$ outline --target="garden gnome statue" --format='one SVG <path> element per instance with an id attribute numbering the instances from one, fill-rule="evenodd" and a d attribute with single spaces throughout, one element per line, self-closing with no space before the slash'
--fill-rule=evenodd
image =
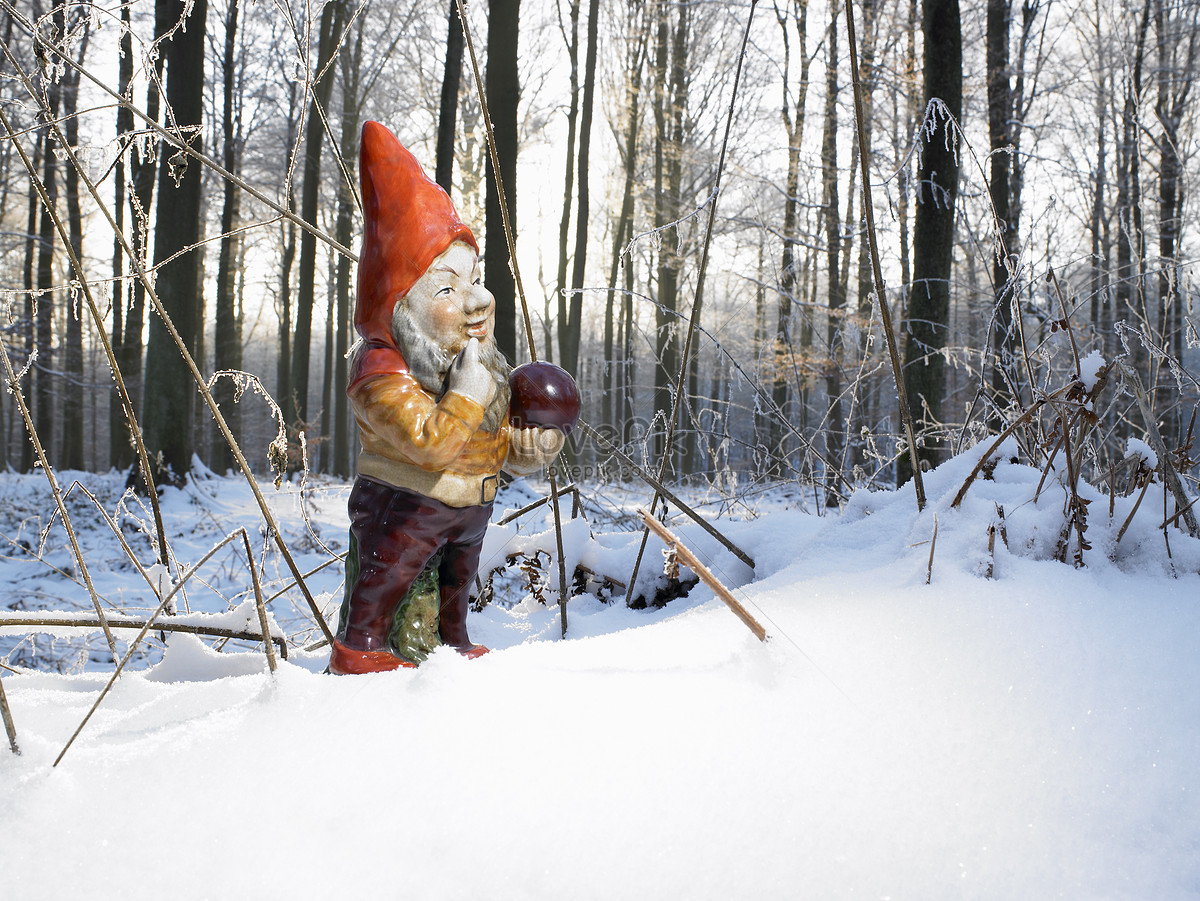
<path id="1" fill-rule="evenodd" d="M 487 651 L 469 640 L 466 623 L 469 597 L 501 470 L 526 475 L 552 462 L 564 444 L 561 430 L 511 427 L 509 420 L 509 365 L 494 341 L 495 300 L 481 284 L 478 244 L 443 190 L 427 177 L 413 155 L 381 123 L 367 122 L 362 132 L 360 169 L 365 231 L 359 263 L 355 326 L 362 340 L 353 353 L 347 390 L 362 441 L 357 476 L 349 500 L 351 539 L 347 562 L 346 598 L 328 669 L 335 674 L 368 673 L 415 665 L 428 652 L 430 642 L 405 643 L 404 629 L 420 631 L 472 658 Z M 421 593 L 433 600 L 423 608 L 410 600 Z"/>

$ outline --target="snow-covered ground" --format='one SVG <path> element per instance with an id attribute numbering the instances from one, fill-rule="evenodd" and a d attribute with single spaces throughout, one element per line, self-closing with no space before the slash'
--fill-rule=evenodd
<path id="1" fill-rule="evenodd" d="M 968 453 L 927 476 L 930 505 L 918 515 L 911 490 L 857 494 L 841 514 L 817 518 L 777 495 L 721 528 L 757 561 L 754 573 L 680 516 L 670 521 L 771 634 L 762 644 L 703 586 L 655 612 L 579 596 L 569 603 L 570 633 L 561 640 L 557 608 L 520 596 L 520 578 L 501 581 L 497 601 L 471 618 L 472 636 L 494 652 L 474 662 L 440 649 L 417 671 L 339 678 L 322 675 L 326 652 L 295 649 L 272 677 L 258 645 L 230 643 L 220 654 L 185 634 L 130 665 L 56 768 L 52 764 L 113 673 L 102 639 L 72 657 L 63 638 L 53 649 L 71 672 L 2 671 L 22 756 L 0 749 L 0 898 L 809 899 L 1200 899 L 1200 543 L 1173 530 L 1166 554 L 1160 486 L 1153 484 L 1124 537 L 1115 538 L 1135 500 L 1090 490 L 1084 569 L 1051 560 L 1063 520 L 1064 489 L 1051 477 L 1034 504 L 1039 472 L 1003 462 L 953 510 L 949 504 L 975 460 Z M 52 507 L 43 481 L 0 476 L 1 533 L 27 545 L 0 558 L 0 606 L 92 608 L 85 590 L 47 567 L 75 571 L 58 525 L 40 552 L 36 535 Z M 235 528 L 246 526 L 260 556 L 264 539 L 249 491 L 232 478 L 210 478 L 164 498 L 172 546 L 186 565 Z M 269 494 L 304 571 L 344 548 L 346 486 L 319 484 L 302 500 L 295 485 Z M 99 595 L 136 612 L 151 595 L 93 508 L 73 495 L 71 509 Z M 204 570 L 181 610 L 221 612 L 252 597 L 246 569 L 229 551 Z M 638 533 L 568 528 L 568 553 L 596 570 L 627 579 Z M 486 557 L 547 541 L 545 509 L 490 537 Z M 304 602 L 295 591 L 271 603 L 275 629 L 308 641 Z M 330 612 L 340 596 L 340 567 L 327 567 L 309 581 Z M 0 646 L 10 662 L 29 659 L 29 639 L 8 628 Z M 584 494 L 628 509 L 646 497 L 596 486 Z M 113 477 L 80 476 L 112 508 L 120 489 Z M 282 563 L 267 552 L 268 596 L 283 587 Z M 514 509 L 535 495 L 519 483 L 501 501 Z M 138 553 L 149 562 L 149 542 L 127 522 Z M 661 544 L 651 542 L 646 569 L 661 570 Z"/>

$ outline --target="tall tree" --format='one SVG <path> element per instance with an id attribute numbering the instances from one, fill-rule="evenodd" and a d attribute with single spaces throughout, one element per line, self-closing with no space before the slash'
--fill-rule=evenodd
<path id="1" fill-rule="evenodd" d="M 131 141 L 130 136 L 133 131 L 133 114 L 127 105 L 119 105 L 116 116 L 116 130 L 119 152 L 114 163 L 114 219 L 117 232 L 113 242 L 113 292 L 111 338 L 115 357 L 123 379 L 127 376 L 124 366 L 125 330 L 131 326 L 127 317 L 128 307 L 122 280 L 125 270 L 122 236 L 125 228 L 126 184 L 126 157 Z M 134 461 L 129 429 L 115 386 L 110 393 L 109 408 L 109 462 L 113 468 L 125 468 Z M 129 4 L 121 6 L 121 35 L 118 46 L 118 92 L 124 97 L 129 95 L 133 78 L 133 54 L 131 21 Z"/>
<path id="2" fill-rule="evenodd" d="M 797 299 L 797 269 L 796 250 L 799 244 L 800 164 L 811 59 L 807 52 L 807 22 L 808 0 L 789 0 L 781 10 L 777 1 L 775 8 L 783 43 L 782 116 L 787 144 L 783 227 L 777 314 L 771 370 L 772 398 L 777 414 L 769 418 L 770 428 L 768 455 L 772 472 L 779 474 L 778 463 L 782 462 L 784 437 L 787 433 L 785 421 L 789 405 L 789 374 L 794 352 L 792 329 L 793 312 Z M 798 59 L 799 75 L 792 86 L 792 57 Z M 791 38 L 793 25 L 795 30 L 795 51 Z"/>
<path id="3" fill-rule="evenodd" d="M 1117 144 L 1117 254 L 1116 317 L 1129 317 L 1137 327 L 1151 322 L 1146 304 L 1144 279 L 1145 237 L 1143 224 L 1141 186 L 1141 119 L 1139 110 L 1143 88 L 1143 69 L 1153 0 L 1144 0 L 1134 35 L 1134 48 L 1129 61 L 1129 69 L 1124 78 L 1122 108 L 1120 116 L 1120 134 Z M 1134 363 L 1140 369 L 1144 369 L 1147 359 L 1145 348 L 1139 340 L 1133 343 Z M 1122 423 L 1121 432 L 1127 427 Z"/>
<path id="4" fill-rule="evenodd" d="M 295 260 L 297 225 L 290 219 L 280 225 L 281 246 L 277 305 L 279 346 L 277 361 L 276 394 L 281 400 L 285 423 L 292 422 L 288 411 L 295 410 L 291 396 L 292 330 L 292 303 L 291 276 Z M 299 122 L 302 115 L 297 98 L 299 84 L 292 79 L 287 82 L 288 92 L 287 143 L 288 150 L 284 191 L 286 209 L 294 214 L 296 208 L 295 183 L 295 165 L 299 150 L 298 138 Z"/>
<path id="5" fill-rule="evenodd" d="M 352 314 L 351 291 L 351 260 L 340 254 L 337 259 L 336 282 L 336 321 L 334 365 L 332 472 L 338 476 L 349 477 L 351 468 L 350 461 L 351 429 L 346 393 L 348 374 L 347 355 Z M 341 68 L 342 90 L 342 117 L 341 154 L 352 173 L 355 165 L 363 90 L 361 79 L 365 18 L 360 17 L 352 52 L 343 55 Z M 352 235 L 355 201 L 352 185 L 346 178 L 340 181 L 335 238 L 344 246 L 349 246 Z M 450 170 L 441 173 L 448 181 L 442 186 L 449 192 Z M 458 25 L 452 11 L 451 31 Z M 453 136 L 452 132 L 449 159 L 453 159 Z M 439 170 L 442 164 L 439 129 Z M 443 115 L 455 118 L 443 105 Z M 459 53 L 461 59 L 461 29 L 459 25 Z"/>
<path id="6" fill-rule="evenodd" d="M 656 354 L 655 399 L 654 408 L 656 415 L 668 416 L 673 406 L 674 391 L 684 391 L 685 385 L 676 385 L 680 355 L 679 340 L 678 299 L 682 254 L 680 228 L 673 224 L 680 218 L 682 203 L 683 147 L 687 123 L 689 78 L 688 55 L 690 32 L 690 7 L 684 4 L 677 7 L 674 25 L 671 20 L 671 3 L 660 0 L 656 6 L 656 30 L 654 66 L 655 172 L 655 226 L 659 231 L 661 246 L 658 259 L 657 288 L 658 293 L 655 314 Z"/>
<path id="7" fill-rule="evenodd" d="M 50 207 L 43 207 L 39 217 L 37 284 L 41 300 L 36 305 L 35 345 L 37 354 L 37 363 L 34 373 L 34 415 L 36 428 L 43 447 L 52 453 L 58 433 L 52 377 L 55 370 L 53 340 L 53 301 L 52 290 L 54 282 L 55 229 Z M 49 123 L 58 118 L 62 91 L 61 82 L 51 76 L 45 86 L 45 105 L 48 115 L 43 137 L 43 185 L 51 207 L 57 204 L 59 191 L 57 154 L 53 147 Z M 55 0 L 51 18 L 54 39 L 62 39 L 66 33 L 65 0 Z"/>
<path id="8" fill-rule="evenodd" d="M 71 288 L 65 304 L 64 367 L 66 382 L 62 405 L 62 465 L 69 469 L 83 470 L 86 466 L 84 451 L 84 425 L 85 409 L 84 366 L 81 313 L 82 305 L 74 295 L 75 288 Z M 83 260 L 83 220 L 80 199 L 80 180 L 78 170 L 68 165 L 65 172 L 65 193 L 69 240 L 76 260 Z M 79 118 L 77 114 L 80 79 L 80 69 L 71 67 L 63 75 L 62 100 L 64 119 L 64 136 L 73 149 L 79 147 Z M 77 62 L 80 67 L 84 64 L 90 36 L 90 3 L 83 3 L 76 7 L 71 18 L 70 30 L 80 34 Z M 82 273 L 71 273 L 72 280 L 82 278 Z"/>
<path id="9" fill-rule="evenodd" d="M 827 359 L 825 367 L 828 414 L 825 431 L 828 463 L 835 465 L 841 459 L 845 429 L 842 406 L 842 389 L 843 341 L 846 289 L 840 261 L 842 230 L 839 208 L 837 122 L 838 74 L 838 16 L 840 5 L 831 4 L 830 23 L 826 37 L 827 58 L 825 107 L 822 146 L 822 217 L 825 228 L 827 275 Z M 827 473 L 827 484 L 829 491 L 827 503 L 836 503 L 836 473 Z"/>
<path id="10" fill-rule="evenodd" d="M 632 360 L 623 352 L 619 364 L 615 350 L 615 297 L 617 280 L 624 246 L 632 235 L 634 208 L 634 185 L 638 155 L 638 140 L 641 118 L 640 103 L 647 44 L 646 17 L 641 3 L 635 0 L 626 4 L 628 31 L 627 64 L 624 69 L 626 80 L 626 125 L 624 143 L 618 140 L 623 176 L 620 210 L 613 231 L 613 243 L 604 321 L 604 370 L 602 395 L 610 401 L 605 406 L 604 421 L 611 429 L 623 416 L 632 420 L 632 413 L 625 404 L 627 380 L 626 372 Z M 633 301 L 627 293 L 623 297 L 622 310 Z M 631 257 L 625 263 L 627 271 L 634 264 Z"/>
<path id="11" fill-rule="evenodd" d="M 868 163 L 873 155 L 874 93 L 879 77 L 876 49 L 880 20 L 880 0 L 863 0 L 861 7 L 861 27 L 858 31 L 859 70 L 858 75 L 862 96 L 864 145 L 868 150 Z M 869 244 L 865 232 L 865 210 L 858 220 L 859 250 L 857 258 L 857 323 L 859 332 L 858 351 L 864 374 L 871 349 L 874 286 Z M 866 443 L 861 437 L 874 420 L 879 401 L 879 381 L 868 376 L 861 377 L 853 401 L 853 422 L 849 424 L 847 436 L 849 458 L 852 468 L 866 465 Z M 856 141 L 852 146 L 855 156 L 859 153 Z M 851 165 L 852 178 L 856 171 Z"/>
<path id="12" fill-rule="evenodd" d="M 440 99 L 436 153 L 435 181 L 449 194 L 452 190 L 456 123 L 464 44 L 464 35 L 458 12 L 456 0 L 449 0 L 448 25 L 444 71 Z M 344 155 L 348 165 L 351 157 Z"/>
<path id="13" fill-rule="evenodd" d="M 555 297 L 558 328 L 559 359 L 563 360 L 573 339 L 577 346 L 578 336 L 572 339 L 567 297 L 568 293 L 567 274 L 569 258 L 569 235 L 576 169 L 575 158 L 580 96 L 578 56 L 580 0 L 570 0 L 568 16 L 569 26 L 562 26 L 562 4 L 560 0 L 556 6 L 567 46 L 569 69 L 569 99 L 567 115 L 567 132 L 563 195 L 558 234 L 558 255 Z M 547 353 L 552 354 L 554 349 L 548 346 Z"/>
<path id="14" fill-rule="evenodd" d="M 149 269 L 150 224 L 158 173 L 158 153 L 142 148 L 136 143 L 130 154 L 130 192 L 128 198 L 131 216 L 131 249 L 143 267 Z M 143 331 L 145 326 L 147 301 L 145 286 L 141 279 L 132 279 L 130 305 L 125 320 L 120 346 L 115 349 L 117 360 L 133 402 L 141 413 L 142 405 L 144 364 L 143 359 Z M 153 121 L 158 121 L 162 103 L 161 86 L 167 55 L 162 45 L 176 23 L 166 16 L 155 13 L 155 52 L 152 56 L 151 76 L 147 79 L 146 116 Z M 133 462 L 134 454 L 129 433 L 129 424 L 122 426 L 123 446 L 122 466 Z M 122 15 L 127 27 L 126 14 L 128 8 L 123 8 Z"/>
<path id="15" fill-rule="evenodd" d="M 1107 360 L 1112 322 L 1112 311 L 1108 259 L 1111 240 L 1106 195 L 1108 184 L 1107 150 L 1109 145 L 1106 130 L 1111 99 L 1111 74 L 1106 66 L 1097 65 L 1091 81 L 1095 84 L 1096 154 L 1091 176 L 1092 199 L 1089 225 L 1091 260 L 1090 294 L 1091 298 L 1090 318 L 1093 331 L 1097 334 L 1099 349 Z M 1094 0 L 1092 14 L 1095 36 L 1094 52 L 1100 58 L 1105 41 L 1100 0 Z"/>
<path id="16" fill-rule="evenodd" d="M 1184 188 L 1180 127 L 1189 105 L 1194 80 L 1200 15 L 1198 4 L 1166 4 L 1161 0 L 1155 0 L 1154 14 L 1157 52 L 1157 91 L 1155 112 L 1158 123 L 1159 185 L 1158 207 L 1159 241 L 1158 293 L 1160 307 L 1158 329 L 1163 348 L 1178 361 L 1183 356 L 1183 301 L 1180 286 L 1182 274 L 1178 251 L 1182 236 Z M 1172 377 L 1167 373 L 1159 373 L 1156 406 L 1163 423 L 1164 436 L 1171 446 L 1179 442 L 1183 426 L 1179 409 L 1174 402 L 1177 395 Z"/>
<path id="17" fill-rule="evenodd" d="M 202 308 L 202 253 L 199 244 L 203 231 L 200 166 L 179 150 L 168 148 L 159 176 L 154 258 L 157 270 L 156 291 L 186 348 L 195 352 Z M 160 317 L 153 316 L 150 323 L 143 402 L 145 443 L 152 459 L 161 454 L 160 483 L 169 479 L 179 484 L 190 470 L 195 443 L 192 427 L 196 387 L 180 353 Z M 175 23 L 187 24 L 174 30 L 166 44 L 166 100 L 177 139 L 199 149 L 203 146 L 202 128 L 207 0 L 158 0 L 156 32 L 163 33 Z"/>
<path id="18" fill-rule="evenodd" d="M 28 207 L 22 284 L 24 300 L 21 334 L 25 360 L 31 360 L 35 348 L 34 309 L 34 300 L 37 289 L 37 265 L 39 258 L 39 212 L 41 208 L 40 198 L 35 186 L 31 183 L 28 194 Z M 19 430 L 22 437 L 19 467 L 22 472 L 29 472 L 33 470 L 35 453 L 33 445 L 24 427 Z M 34 172 L 41 169 L 43 150 L 49 130 L 40 128 L 36 131 L 32 165 Z M 20 391 L 25 398 L 32 397 L 33 381 L 33 366 L 27 366 L 20 380 Z"/>
<path id="19" fill-rule="evenodd" d="M 993 428 L 1000 428 L 1003 408 L 1020 400 L 1017 360 L 1018 337 L 1014 322 L 1014 310 L 1018 296 L 1016 247 L 1012 244 L 1016 228 L 1011 216 L 1010 188 L 1013 106 L 1009 58 L 1011 0 L 987 0 L 986 35 L 988 121 L 991 154 L 989 188 L 996 232 L 992 263 L 994 302 L 992 384 L 995 406 L 990 418 Z"/>
<path id="20" fill-rule="evenodd" d="M 240 213 L 241 192 L 235 181 L 227 179 L 224 183 L 221 218 L 221 234 L 216 288 L 214 366 L 216 371 L 236 371 L 242 369 L 242 320 L 239 309 L 237 285 L 240 239 L 234 232 Z M 223 54 L 221 61 L 223 84 L 222 134 L 223 144 L 222 166 L 234 175 L 240 173 L 241 145 L 243 140 L 241 110 L 237 98 L 238 0 L 227 0 Z M 228 377 L 219 380 L 214 387 L 214 396 L 235 440 L 241 440 L 241 406 L 236 402 L 238 390 L 234 382 Z M 236 461 L 232 450 L 214 424 L 210 466 L 219 473 L 234 468 Z"/>
<path id="21" fill-rule="evenodd" d="M 520 88 L 518 65 L 518 48 L 520 0 L 489 0 L 487 52 L 488 60 L 485 78 L 485 89 L 494 135 L 500 170 L 496 174 L 488 158 L 485 212 L 485 231 L 484 264 L 486 285 L 496 299 L 496 339 L 499 349 L 513 361 L 517 357 L 515 280 L 509 267 L 509 256 L 496 181 L 499 176 L 505 193 L 510 224 L 515 238 L 517 225 L 516 162 L 519 142 L 517 125 Z"/>
<path id="22" fill-rule="evenodd" d="M 323 113 L 329 106 L 334 77 L 333 56 L 341 37 L 347 0 L 328 0 L 321 12 L 315 80 L 312 88 L 305 133 L 304 176 L 301 200 L 301 217 L 313 226 L 318 225 L 321 161 L 326 129 L 322 122 Z M 299 279 L 290 376 L 290 391 L 284 406 L 287 422 L 302 429 L 309 419 L 308 392 L 310 368 L 312 319 L 315 299 L 316 265 L 316 236 L 306 229 L 300 236 Z"/>
<path id="23" fill-rule="evenodd" d="M 962 114 L 962 37 L 959 0 L 924 0 L 922 21 L 925 113 L 922 154 L 918 174 L 913 241 L 913 287 L 909 298 L 908 325 L 905 346 L 905 387 L 911 403 L 922 408 L 925 428 L 936 428 L 941 422 L 946 383 L 943 352 L 948 340 L 950 287 L 959 168 L 957 124 Z M 928 439 L 917 451 L 922 462 L 937 463 L 941 458 L 941 448 Z M 898 465 L 900 482 L 912 477 L 908 455 L 901 455 Z"/>
<path id="24" fill-rule="evenodd" d="M 590 215 L 589 181 L 590 145 L 594 104 L 598 40 L 599 0 L 589 0 L 588 31 L 579 133 L 576 220 L 576 235 L 567 326 L 565 333 L 567 340 L 563 343 L 562 364 L 569 372 L 576 372 L 578 367 L 582 317 L 583 286 L 585 275 L 587 240 Z"/>

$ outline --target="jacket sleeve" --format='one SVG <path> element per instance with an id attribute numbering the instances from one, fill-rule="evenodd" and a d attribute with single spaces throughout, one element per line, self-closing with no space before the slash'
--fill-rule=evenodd
<path id="1" fill-rule="evenodd" d="M 449 391 L 438 402 L 407 372 L 383 375 L 360 384 L 351 391 L 351 401 L 358 416 L 382 443 L 396 451 L 395 455 L 429 471 L 443 471 L 460 456 L 481 424 L 485 410 L 479 403 L 457 392 Z"/>

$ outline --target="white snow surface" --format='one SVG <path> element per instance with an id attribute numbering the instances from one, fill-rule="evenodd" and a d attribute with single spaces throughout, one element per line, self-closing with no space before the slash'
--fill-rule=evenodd
<path id="1" fill-rule="evenodd" d="M 716 523 L 757 561 L 753 573 L 679 514 L 669 523 L 768 629 L 762 644 L 702 585 L 660 610 L 638 611 L 584 596 L 570 600 L 568 638 L 559 638 L 559 610 L 527 597 L 471 614 L 471 634 L 493 652 L 472 662 L 442 648 L 417 670 L 345 678 L 322 675 L 327 653 L 295 650 L 272 677 L 256 645 L 215 651 L 193 635 L 173 634 L 159 662 L 124 673 L 56 768 L 51 765 L 110 677 L 113 665 L 91 662 L 73 674 L 0 670 L 23 754 L 0 749 L 0 898 L 809 899 L 1196 899 L 1200 890 L 1200 543 L 1173 530 L 1167 555 L 1153 488 L 1120 543 L 1115 537 L 1135 501 L 1092 489 L 1083 569 L 1050 559 L 1063 520 L 1064 490 L 1053 474 L 1034 503 L 1039 471 L 1006 461 L 972 486 L 959 510 L 949 504 L 978 457 L 969 452 L 926 476 L 929 506 L 918 514 L 912 490 L 857 493 L 842 512 L 818 518 L 783 491 Z M 163 498 L 177 555 L 188 564 L 231 529 L 245 524 L 260 554 L 263 539 L 248 488 L 231 478 L 208 478 Z M 293 485 L 270 495 L 304 570 L 328 558 L 302 524 L 301 509 L 330 550 L 344 549 L 346 485 L 324 484 L 302 501 Z M 103 524 L 88 528 L 85 504 L 71 507 L 100 594 L 133 608 L 149 594 Z M 79 610 L 91 609 L 85 591 L 14 550 L 0 560 L 0 609 L 56 590 Z M 568 557 L 625 580 L 640 533 L 567 529 Z M 52 509 L 43 481 L 0 475 L 5 528 Z M 516 545 L 550 547 L 546 509 L 489 537 L 487 560 Z M 190 609 L 248 614 L 232 557 L 209 577 L 228 607 L 191 590 Z M 341 573 L 333 566 L 311 579 L 322 605 L 336 611 Z M 273 602 L 273 628 L 294 634 L 303 602 Z M 630 509 L 648 497 L 594 485 L 584 493 Z M 60 568 L 72 567 L 57 525 L 43 553 Z M 520 482 L 497 505 L 515 509 L 536 495 Z M 987 578 L 989 525 L 1003 524 L 1007 543 L 996 537 L 992 579 Z M 72 473 L 99 493 L 120 480 Z M 652 539 L 643 568 L 661 570 L 661 545 Z M 935 515 L 938 525 L 930 585 L 926 583 Z"/>
<path id="2" fill-rule="evenodd" d="M 1080 379 L 1086 392 L 1090 394 L 1099 380 L 1099 372 L 1107 364 L 1101 353 L 1097 350 L 1093 350 L 1080 361 Z"/>
<path id="3" fill-rule="evenodd" d="M 1126 458 L 1132 457 L 1138 459 L 1143 462 L 1146 468 L 1152 470 L 1158 468 L 1158 457 L 1154 450 L 1145 441 L 1130 436 L 1127 440 Z"/>

